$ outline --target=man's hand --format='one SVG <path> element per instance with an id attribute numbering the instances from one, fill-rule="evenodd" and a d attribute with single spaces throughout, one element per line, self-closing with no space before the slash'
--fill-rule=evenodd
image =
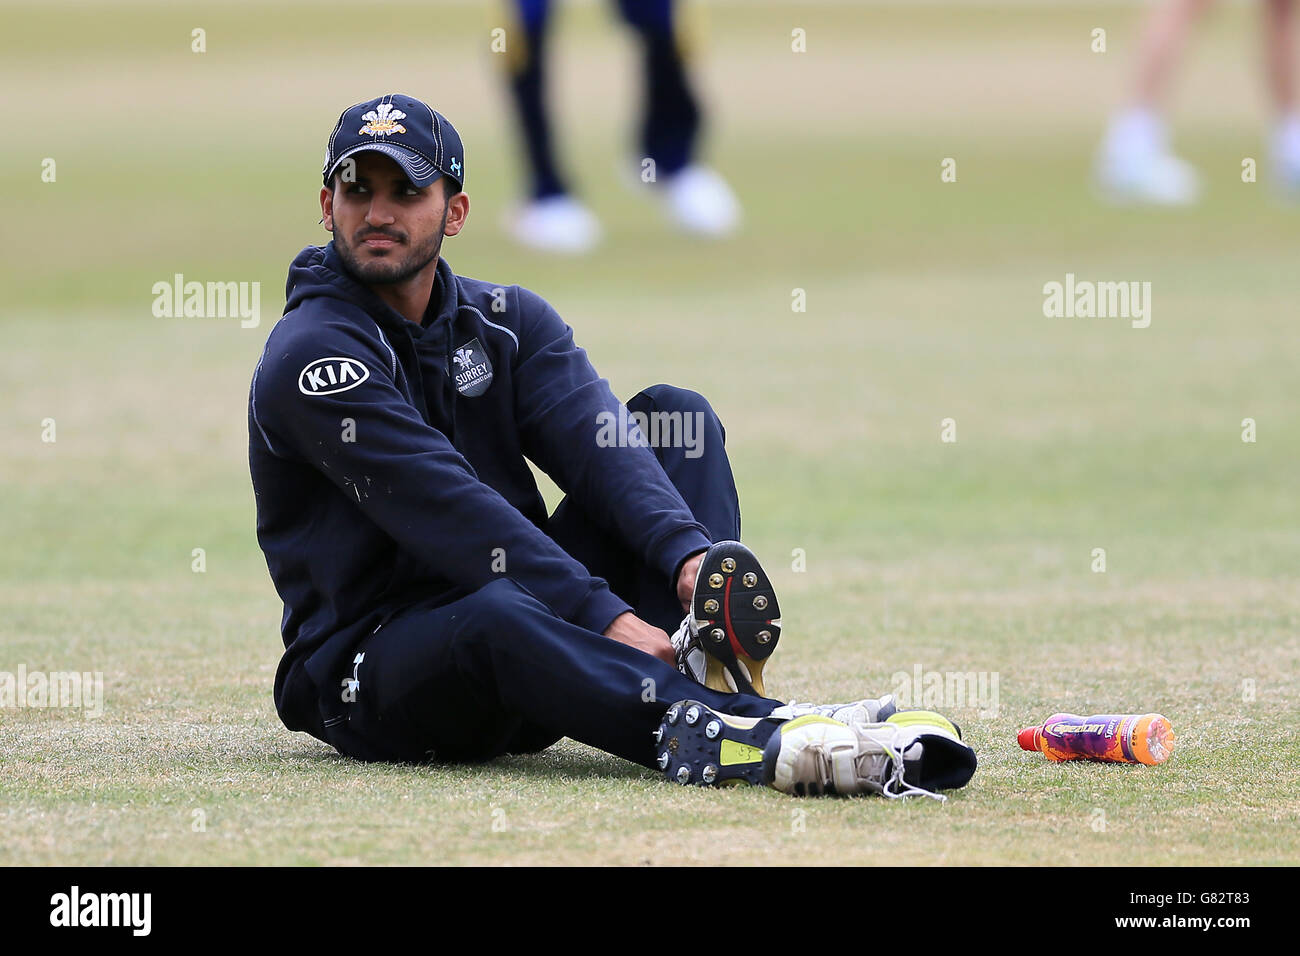
<path id="1" fill-rule="evenodd" d="M 699 567 L 706 552 L 702 552 L 689 558 L 683 563 L 678 575 L 676 586 L 676 592 L 684 611 L 689 611 Z"/>
<path id="2" fill-rule="evenodd" d="M 675 651 L 666 632 L 643 621 L 630 612 L 625 612 L 614 619 L 604 633 L 606 637 L 642 651 L 658 658 L 671 665 L 675 665 Z"/>

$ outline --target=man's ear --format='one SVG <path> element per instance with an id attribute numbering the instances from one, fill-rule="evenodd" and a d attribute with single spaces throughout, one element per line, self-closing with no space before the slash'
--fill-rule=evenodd
<path id="1" fill-rule="evenodd" d="M 333 233 L 332 201 L 333 199 L 333 191 L 326 187 L 322 187 L 320 199 L 322 214 L 321 222 L 327 231 Z"/>
<path id="2" fill-rule="evenodd" d="M 457 235 L 462 229 L 469 214 L 470 201 L 468 196 L 463 190 L 452 196 L 448 201 L 448 209 L 444 234 L 449 237 Z"/>

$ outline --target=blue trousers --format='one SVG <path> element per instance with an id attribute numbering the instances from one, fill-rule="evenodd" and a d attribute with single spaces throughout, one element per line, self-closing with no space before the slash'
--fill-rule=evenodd
<path id="1" fill-rule="evenodd" d="M 362 644 L 355 699 L 347 705 L 347 719 L 325 730 L 328 741 L 342 753 L 362 760 L 479 762 L 505 754 L 536 752 L 566 736 L 648 767 L 656 757 L 651 736 L 670 704 L 691 697 L 727 713 L 763 717 L 780 703 L 754 695 L 715 693 L 654 657 L 563 620 L 529 593 L 505 577 L 442 607 L 417 605 L 391 619 Z M 660 384 L 641 392 L 626 404 L 630 411 L 702 413 L 705 429 L 698 457 L 688 457 L 686 448 L 660 447 L 653 449 L 665 472 L 714 541 L 740 537 L 740 510 L 721 423 L 702 395 Z M 578 502 L 565 498 L 551 517 L 546 532 L 633 607 L 640 618 L 671 633 L 685 616 L 673 584 L 588 519 Z"/>

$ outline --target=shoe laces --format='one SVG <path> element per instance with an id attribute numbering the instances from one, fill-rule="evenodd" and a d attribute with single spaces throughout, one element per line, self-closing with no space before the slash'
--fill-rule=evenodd
<path id="1" fill-rule="evenodd" d="M 941 803 L 947 803 L 946 795 L 930 791 L 907 782 L 904 777 L 905 770 L 904 751 L 897 747 L 897 741 L 900 731 L 896 726 L 893 730 L 894 741 L 890 742 L 880 740 L 876 741 L 884 751 L 884 755 L 889 763 L 889 777 L 882 783 L 881 795 L 888 799 L 898 799 L 911 796 L 923 796 L 935 799 Z M 860 760 L 872 761 L 880 759 L 880 754 L 865 754 Z M 881 775 L 876 767 L 871 767 L 874 774 L 866 773 L 867 779 L 876 779 Z M 865 770 L 859 763 L 860 771 Z"/>
<path id="2" fill-rule="evenodd" d="M 676 653 L 676 663 L 679 668 L 683 666 L 687 654 L 692 648 L 695 642 L 690 628 L 690 617 L 689 615 L 682 620 L 680 627 L 670 636 L 670 641 Z"/>
<path id="3" fill-rule="evenodd" d="M 897 739 L 902 731 L 890 724 L 888 731 L 893 740 L 880 739 L 885 735 L 876 730 L 869 738 L 875 746 L 853 758 L 852 773 L 856 781 L 865 782 L 871 791 L 891 800 L 915 796 L 929 797 L 943 803 L 947 802 L 947 796 L 910 784 L 905 778 L 905 761 Z M 823 745 L 808 748 L 803 757 L 809 762 L 796 776 L 810 782 L 804 784 L 810 795 L 836 791 L 836 747 Z M 848 767 L 841 765 L 841 771 L 848 771 Z M 881 730 L 886 725 L 877 725 Z"/>
<path id="4" fill-rule="evenodd" d="M 705 663 L 707 656 L 701 639 L 691 626 L 691 619 L 689 614 L 682 622 L 678 629 L 669 638 L 675 652 L 674 662 L 676 669 L 686 676 L 700 683 L 704 683 L 706 676 Z M 734 680 L 728 672 L 726 677 L 731 683 L 733 693 L 736 689 Z"/>

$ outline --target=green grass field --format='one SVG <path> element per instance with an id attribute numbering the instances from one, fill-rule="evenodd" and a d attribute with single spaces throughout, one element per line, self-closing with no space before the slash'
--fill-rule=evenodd
<path id="1" fill-rule="evenodd" d="M 1087 186 L 1091 152 L 1129 77 L 1140 10 L 1129 6 L 870 6 L 748 2 L 703 7 L 700 73 L 712 118 L 706 155 L 730 177 L 747 207 L 744 234 L 718 246 L 675 238 L 654 207 L 619 182 L 637 97 L 632 45 L 604 5 L 568 3 L 557 32 L 555 93 L 570 168 L 610 234 L 595 258 L 561 261 L 522 253 L 504 239 L 498 221 L 519 188 L 515 141 L 487 37 L 503 20 L 486 5 L 210 4 L 0 6 L 0 102 L 8 119 L 0 175 L 4 211 L 0 432 L 0 671 L 102 671 L 103 716 L 66 709 L 0 708 L 0 864 L 669 864 L 1283 864 L 1300 858 L 1300 746 L 1292 724 L 1300 694 L 1296 261 L 1300 208 L 1279 203 L 1266 182 L 1266 121 L 1251 7 L 1220 10 L 1200 34 L 1181 77 L 1174 121 L 1181 151 L 1208 177 L 1208 196 L 1195 210 L 1156 213 L 1101 206 Z M 425 97 L 455 121 L 466 142 L 470 225 L 443 250 L 459 273 L 532 287 L 558 308 L 620 396 L 665 380 L 708 394 L 726 424 L 749 542 L 775 575 L 787 626 L 768 689 L 806 701 L 886 692 L 896 671 L 980 672 L 998 676 L 997 715 L 949 705 L 981 759 L 974 781 L 947 801 L 793 801 L 774 792 L 685 790 L 576 742 L 475 768 L 359 765 L 280 725 L 271 701 L 280 607 L 255 540 L 245 421 L 248 379 L 282 301 L 285 267 L 302 245 L 323 242 L 316 197 L 323 142 L 343 106 L 394 88 Z M 1015 730 L 1057 712 L 1162 711 L 1179 733 L 1176 756 L 1162 767 L 1054 765 L 1016 748 Z M 1085 279 L 1152 282 L 1152 321 L 1044 318 L 1042 286 L 1069 272 Z M 262 320 L 153 318 L 151 286 L 179 271 L 189 279 L 262 282 Z M 1241 183 L 1242 158 L 1260 160 L 1260 183 Z M 1108 29 L 1108 52 L 1089 51 L 1092 28 Z M 207 53 L 189 52 L 193 28 L 206 29 Z M 793 28 L 807 30 L 807 53 L 790 52 Z M 943 158 L 957 160 L 957 182 L 939 181 Z M 956 420 L 956 443 L 939 441 L 944 418 Z M 806 290 L 807 312 L 791 312 L 793 289 Z M 1256 420 L 1257 442 L 1242 442 L 1242 419 Z M 1106 573 L 1093 573 L 1093 548 L 1106 549 Z M 56 182 L 41 182 L 43 159 L 56 160 Z"/>

